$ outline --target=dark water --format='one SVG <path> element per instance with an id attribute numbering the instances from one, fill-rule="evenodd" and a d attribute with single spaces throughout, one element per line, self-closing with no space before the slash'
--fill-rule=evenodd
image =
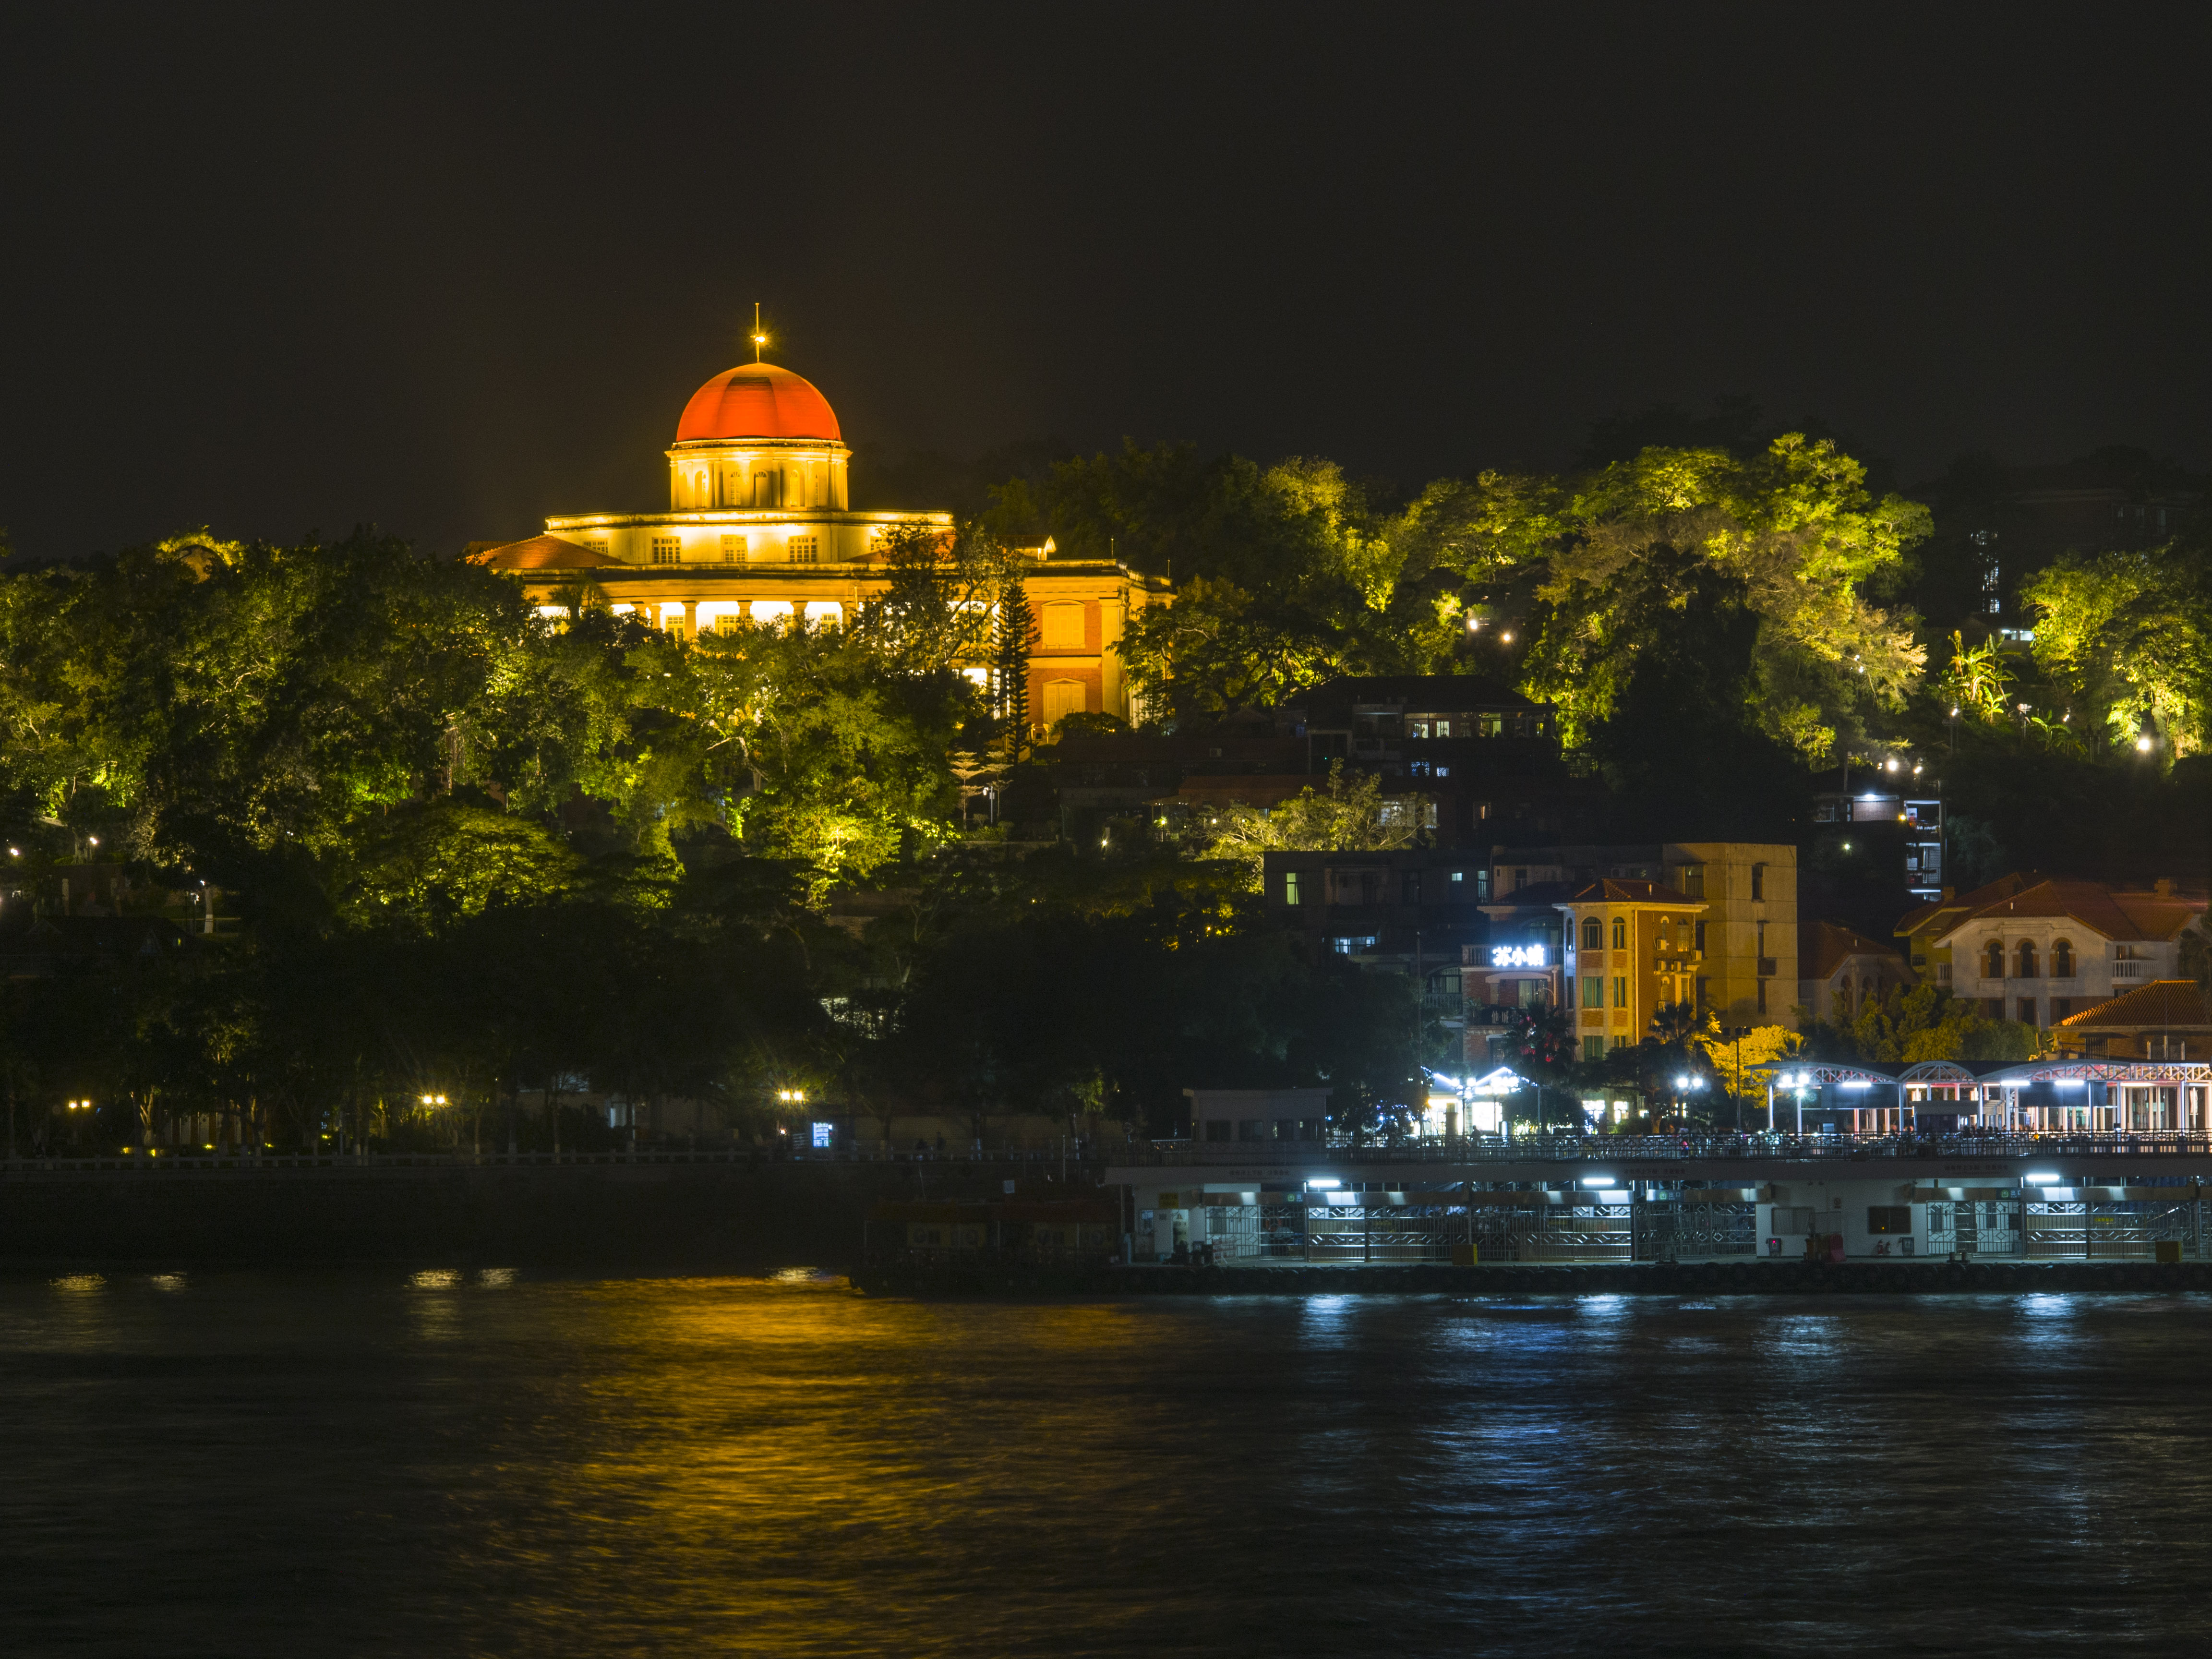
<path id="1" fill-rule="evenodd" d="M 1124 1654 L 2203 1652 L 2212 1495 L 2212 1299 L 2176 1297 L 1641 1299 L 1320 1298 L 1017 1306 L 877 1303 L 808 1284 L 720 1280 L 546 1283 L 306 1274 L 0 1282 L 0 1652 L 30 1654 Z"/>

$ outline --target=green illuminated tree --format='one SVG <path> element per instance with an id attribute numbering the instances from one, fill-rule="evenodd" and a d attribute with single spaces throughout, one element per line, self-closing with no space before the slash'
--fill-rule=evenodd
<path id="1" fill-rule="evenodd" d="M 2201 550 L 2170 546 L 2155 550 L 2063 556 L 2033 580 L 2022 594 L 2035 616 L 2033 649 L 2037 662 L 2124 749 L 2132 749 L 2140 735 L 2151 734 L 2178 757 L 2201 751 L 2212 734 L 2212 559 Z"/>
<path id="2" fill-rule="evenodd" d="M 1174 580 L 1175 604 L 1146 608 L 1133 619 L 1120 648 L 1132 684 L 1154 710 L 1196 714 L 1278 702 L 1303 689 L 1348 672 L 1425 672 L 1449 666 L 1457 638 L 1457 577 L 1403 550 L 1334 462 L 1297 457 L 1268 468 L 1235 456 L 1206 459 L 1189 446 L 1126 447 L 1121 453 L 1060 463 L 1042 482 L 1013 483 L 1000 491 L 991 518 L 1011 539 L 1054 538 L 1062 555 L 1117 558 L 1137 571 Z"/>
<path id="3" fill-rule="evenodd" d="M 1413 846 L 1427 811 L 1427 799 L 1418 794 L 1383 796 L 1379 776 L 1364 773 L 1347 781 L 1341 761 L 1332 763 L 1325 792 L 1317 793 L 1309 785 L 1296 797 L 1266 810 L 1236 803 L 1225 808 L 1208 853 L 1211 857 L 1231 860 L 1242 867 L 1249 887 L 1258 888 L 1269 851 L 1362 851 L 1401 848 Z"/>
<path id="4" fill-rule="evenodd" d="M 1653 449 L 1589 472 L 1558 479 L 1486 474 L 1471 484 L 1434 485 L 1407 514 L 1401 537 L 1419 536 L 1430 558 L 1481 586 L 1506 592 L 1531 611 L 1521 689 L 1556 705 L 1569 746 L 1585 745 L 1642 690 L 1654 659 L 1724 656 L 1694 673 L 1750 729 L 1816 763 L 1874 712 L 1896 710 L 1918 680 L 1926 653 L 1912 641 L 1910 618 L 1886 611 L 1868 597 L 1929 528 L 1925 507 L 1895 496 L 1874 499 L 1865 489 L 1863 467 L 1827 442 L 1788 434 L 1748 460 L 1721 449 Z"/>

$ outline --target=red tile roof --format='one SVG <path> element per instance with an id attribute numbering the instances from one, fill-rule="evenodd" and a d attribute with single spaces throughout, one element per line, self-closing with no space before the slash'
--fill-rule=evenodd
<path id="1" fill-rule="evenodd" d="M 2062 1030 L 2119 1028 L 2212 1028 L 2212 1008 L 2208 1008 L 2203 990 L 2194 980 L 2161 980 L 2138 987 L 2117 998 L 2059 1022 Z"/>
<path id="2" fill-rule="evenodd" d="M 620 565 L 623 562 L 599 550 L 547 534 L 483 549 L 468 555 L 468 562 L 498 569 L 591 568 Z"/>
<path id="3" fill-rule="evenodd" d="M 1893 931 L 1901 936 L 1917 933 L 1936 918 L 1948 912 L 1964 915 L 1993 901 L 2014 896 L 2024 888 L 2048 879 L 2039 872 L 2013 872 L 1967 894 L 1916 908 L 1901 917 Z"/>
<path id="4" fill-rule="evenodd" d="M 1975 904 L 1989 889 L 1972 895 L 1936 936 L 1945 937 L 1977 921 L 2062 917 L 2076 921 L 2110 939 L 2130 941 L 2170 940 L 2195 916 L 2203 914 L 2204 901 L 2180 896 L 2166 896 L 2145 892 L 2117 892 L 2106 883 L 2045 877 L 2033 884 Z"/>
<path id="5" fill-rule="evenodd" d="M 1562 902 L 1575 903 L 1606 902 L 1609 902 L 1704 907 L 1704 902 L 1659 883 L 1644 880 L 1603 878 L 1585 884 L 1569 892 Z"/>
<path id="6" fill-rule="evenodd" d="M 1887 957 L 1893 965 L 1903 966 L 1895 948 L 1872 939 L 1841 923 L 1816 920 L 1800 927 L 1800 979 L 1826 981 L 1850 957 L 1869 955 Z"/>

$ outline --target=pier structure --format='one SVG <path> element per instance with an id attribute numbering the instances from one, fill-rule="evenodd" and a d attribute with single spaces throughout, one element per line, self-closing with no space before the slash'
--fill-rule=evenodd
<path id="1" fill-rule="evenodd" d="M 2207 1062 L 2040 1061 L 1946 1079 L 1919 1066 L 1894 1070 L 1785 1062 L 1775 1066 L 1782 1128 L 1703 1136 L 1547 1135 L 1516 1139 L 1447 1135 L 1359 1142 L 1317 1135 L 1310 1099 L 1286 1106 L 1280 1137 L 1265 1114 L 1240 1119 L 1234 1139 L 1206 1134 L 1206 1091 L 1194 1091 L 1194 1136 L 1124 1156 L 1104 1176 L 1124 1196 L 1126 1259 L 1134 1265 L 1196 1260 L 1215 1266 L 1889 1261 L 1902 1263 L 2208 1261 L 2202 1187 L 2212 1180 L 2212 1134 L 2203 1117 Z M 1224 1091 L 1229 1110 L 1255 1112 L 1263 1096 Z M 1804 1097 L 1819 1097 L 1805 1133 L 1794 1130 Z M 1954 1109 L 1923 1112 L 1929 1099 Z"/>

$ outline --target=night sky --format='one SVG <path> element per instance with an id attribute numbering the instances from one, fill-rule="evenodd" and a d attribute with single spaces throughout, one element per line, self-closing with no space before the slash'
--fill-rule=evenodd
<path id="1" fill-rule="evenodd" d="M 1083 448 L 1170 436 L 1263 458 L 1310 452 L 1406 484 L 1488 465 L 1564 465 L 1597 416 L 1743 394 L 1782 420 L 1814 414 L 1908 483 L 1978 447 L 2025 463 L 2133 442 L 2201 468 L 2212 454 L 2203 16 L 2010 9 L 945 7 L 184 8 L 93 5 L 15 9 L 0 51 L 5 207 L 0 517 L 23 552 L 75 555 L 196 526 L 283 540 L 373 521 L 437 550 L 534 532 L 545 513 L 665 506 L 663 451 L 691 389 L 744 356 L 754 300 L 766 303 L 778 360 L 825 391 L 862 459 L 924 447 L 961 457 L 1039 437 Z"/>

